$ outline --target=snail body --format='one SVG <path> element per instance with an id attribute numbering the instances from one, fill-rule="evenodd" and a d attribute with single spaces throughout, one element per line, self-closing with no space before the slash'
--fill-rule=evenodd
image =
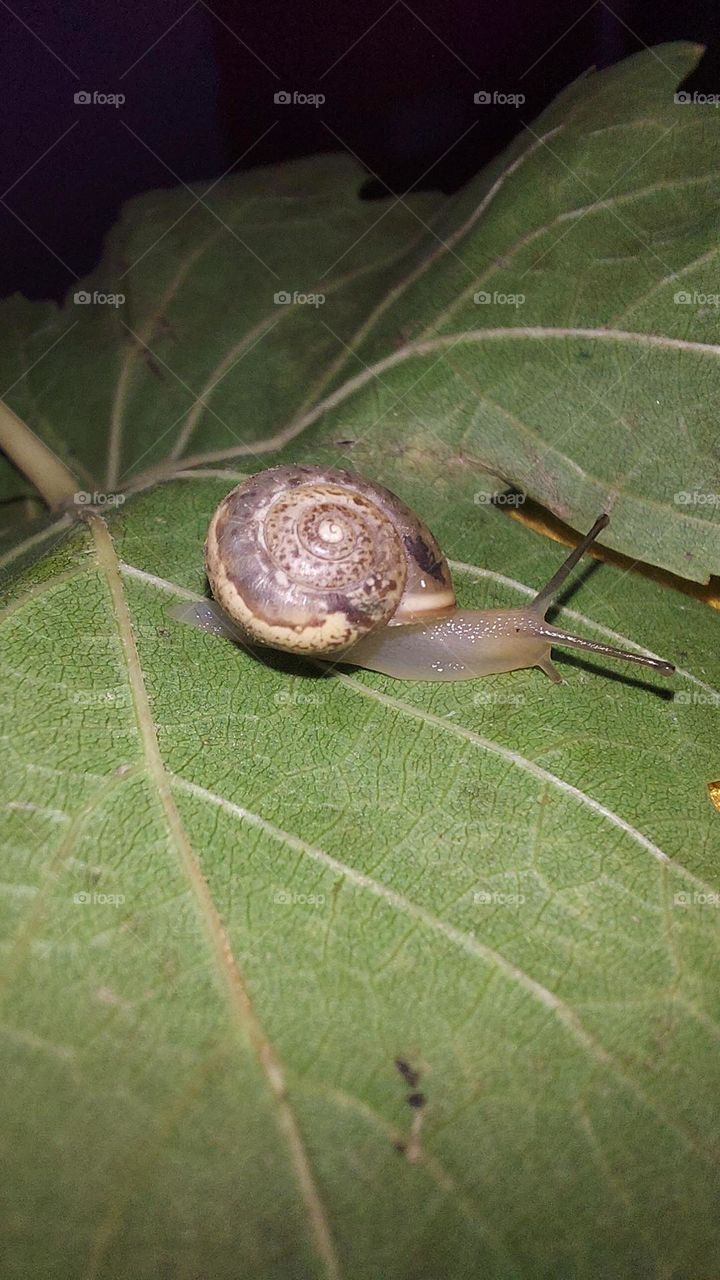
<path id="1" fill-rule="evenodd" d="M 550 661 L 550 643 L 527 629 L 526 610 L 469 610 L 455 609 L 449 616 L 437 620 L 379 631 L 358 642 L 343 660 L 399 678 L 444 681 L 475 678 L 537 665 L 554 681 L 561 679 Z"/>
<path id="2" fill-rule="evenodd" d="M 602 514 L 543 590 L 525 607 L 481 610 L 458 609 L 447 561 L 429 529 L 407 505 L 385 488 L 341 469 L 304 466 L 278 466 L 251 477 L 223 498 L 211 520 L 205 546 L 205 565 L 214 600 L 174 607 L 173 617 L 238 641 L 373 669 L 399 679 L 458 681 L 537 665 L 556 683 L 562 679 L 550 660 L 553 643 L 636 662 L 668 675 L 675 671 L 671 663 L 576 637 L 549 625 L 544 617 L 562 583 L 608 521 Z"/>

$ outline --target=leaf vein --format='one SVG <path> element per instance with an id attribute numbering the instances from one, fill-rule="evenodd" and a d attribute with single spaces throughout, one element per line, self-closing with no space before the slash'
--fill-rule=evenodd
<path id="1" fill-rule="evenodd" d="M 156 788 L 170 834 L 198 906 L 219 974 L 223 980 L 230 1007 L 240 1027 L 248 1037 L 275 1102 L 278 1124 L 287 1144 L 295 1177 L 308 1215 L 311 1239 L 329 1280 L 340 1280 L 339 1264 L 326 1213 L 309 1162 L 302 1136 L 289 1100 L 282 1065 L 260 1022 L 208 885 L 177 808 L 161 753 L 134 636 L 130 612 L 125 596 L 120 567 L 107 526 L 100 516 L 92 516 L 89 522 L 94 537 L 98 561 L 106 577 L 135 706 L 135 711 L 149 774 Z"/>
<path id="2" fill-rule="evenodd" d="M 679 1137 L 684 1145 L 703 1155 L 695 1139 L 663 1112 L 657 1104 L 619 1064 L 612 1055 L 587 1029 L 572 1008 L 556 994 L 492 947 L 435 915 L 397 891 L 344 863 L 325 851 L 278 827 L 258 814 L 176 774 L 170 774 L 171 781 L 179 789 L 217 807 L 333 871 L 344 876 L 349 883 L 368 892 L 442 937 L 472 957 L 495 969 L 552 1013 L 579 1047 L 605 1071 L 609 1071 L 671 1130 Z"/>

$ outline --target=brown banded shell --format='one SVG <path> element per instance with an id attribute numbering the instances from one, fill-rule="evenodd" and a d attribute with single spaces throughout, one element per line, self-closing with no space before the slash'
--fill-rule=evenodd
<path id="1" fill-rule="evenodd" d="M 340 653 L 379 625 L 410 621 L 447 612 L 455 603 L 448 567 L 432 534 L 409 508 L 389 491 L 340 469 L 305 466 L 281 466 L 259 473 L 232 490 L 219 505 L 211 521 L 205 546 L 206 569 L 213 595 L 225 611 L 255 640 L 275 648 L 318 655 Z"/>

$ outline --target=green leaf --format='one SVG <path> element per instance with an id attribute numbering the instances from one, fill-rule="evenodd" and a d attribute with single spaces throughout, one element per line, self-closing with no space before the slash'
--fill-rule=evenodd
<path id="1" fill-rule="evenodd" d="M 154 192 L 131 202 L 109 240 L 103 261 L 60 310 L 15 299 L 3 305 L 4 328 L 15 332 L 0 351 L 0 370 L 12 406 L 62 456 L 88 490 L 113 490 L 173 466 L 242 456 L 271 461 L 276 450 L 293 440 L 292 457 L 343 459 L 354 440 L 351 458 L 367 474 L 420 472 L 424 480 L 443 474 L 463 497 L 513 482 L 573 527 L 586 527 L 605 505 L 614 509 L 607 545 L 700 583 L 720 570 L 720 469 L 715 408 L 720 392 L 720 308 L 715 283 L 720 185 L 720 136 L 711 106 L 675 102 L 675 89 L 698 61 L 698 45 L 662 45 L 574 84 L 477 179 L 451 199 L 423 196 L 380 203 L 357 200 L 362 171 L 349 158 L 326 156 L 230 178 L 212 188 Z M 122 305 L 75 303 L 76 295 L 125 297 Z M 278 305 L 277 293 L 317 301 Z"/>
<path id="2" fill-rule="evenodd" d="M 178 480 L 128 502 L 109 527 L 72 530 L 58 549 L 12 586 L 2 616 L 2 687 L 8 734 L 1 788 L 7 985 L 3 1018 L 7 1184 L 15 1245 L 7 1275 L 154 1277 L 160 1274 L 393 1277 L 709 1275 L 720 1257 L 716 1193 L 719 998 L 717 861 L 720 825 L 705 790 L 719 767 L 712 734 L 720 704 L 715 615 L 702 604 L 605 564 L 591 568 L 562 618 L 593 637 L 622 636 L 680 661 L 676 692 L 572 658 L 560 659 L 567 683 L 555 688 L 536 670 L 455 685 L 402 684 L 365 672 L 314 679 L 289 657 L 264 661 L 167 619 L 173 601 L 204 591 L 200 547 L 208 515 L 235 477 Z M 491 508 L 445 515 L 465 565 L 455 569 L 462 603 L 481 607 L 522 602 L 556 567 L 560 549 Z M 396 1058 L 417 1071 L 425 1108 L 413 1110 Z"/>
<path id="3" fill-rule="evenodd" d="M 344 462 L 391 485 L 430 523 L 451 560 L 461 604 L 481 608 L 524 603 L 558 567 L 562 550 L 487 501 L 513 481 L 580 529 L 617 490 L 608 543 L 696 579 L 717 567 L 716 509 L 673 502 L 675 491 L 716 484 L 713 408 L 716 340 L 697 308 L 668 303 L 657 254 L 695 290 L 714 245 L 714 118 L 707 108 L 673 106 L 672 88 L 693 66 L 696 48 L 666 46 L 572 86 L 539 123 L 478 181 L 450 201 L 358 202 L 358 168 L 330 156 L 226 180 L 205 199 L 229 231 L 184 192 L 156 192 L 129 205 L 87 290 L 126 291 L 125 306 L 7 303 L 0 371 L 12 409 L 54 450 L 108 515 L 12 530 L 0 522 L 0 674 L 5 746 L 0 790 L 3 938 L 2 1093 L 8 1278 L 288 1280 L 541 1280 L 695 1280 L 720 1268 L 717 1192 L 720 1005 L 720 818 L 707 793 L 720 771 L 716 746 L 720 683 L 716 614 L 692 596 L 623 564 L 588 564 L 557 620 L 592 639 L 642 647 L 679 664 L 672 684 L 564 654 L 560 687 L 535 670 L 455 684 L 401 683 L 361 670 L 318 674 L 285 655 L 260 658 L 169 619 L 170 605 L 205 593 L 201 546 L 213 507 L 243 474 L 281 459 Z M 526 302 L 509 317 L 465 298 L 470 279 L 506 291 L 529 268 Z M 580 187 L 613 183 L 627 228 Z M 277 289 L 326 293 L 322 306 L 272 304 Z M 0 468 L 0 499 L 12 504 L 32 489 Z M 607 337 L 624 307 L 645 344 Z M 596 330 L 595 336 L 548 338 L 555 328 Z M 130 480 L 126 502 L 106 501 Z"/>
<path id="4" fill-rule="evenodd" d="M 427 193 L 403 202 L 361 202 L 357 196 L 365 172 L 348 156 L 325 155 L 227 178 L 205 196 L 203 187 L 153 192 L 129 202 L 111 234 L 98 270 L 71 290 L 62 309 L 13 297 L 0 309 L 10 337 L 0 349 L 1 385 L 15 384 L 7 397 L 10 406 L 48 442 L 89 489 L 115 490 L 152 465 L 182 457 L 201 439 L 231 451 L 238 441 L 270 435 L 279 420 L 309 397 L 310 385 L 339 354 L 338 340 L 318 319 L 319 306 L 275 303 L 275 294 L 323 294 L 336 323 L 352 334 L 387 287 L 388 264 L 426 235 L 425 222 L 441 198 Z M 215 405 L 215 382 L 223 399 Z"/>

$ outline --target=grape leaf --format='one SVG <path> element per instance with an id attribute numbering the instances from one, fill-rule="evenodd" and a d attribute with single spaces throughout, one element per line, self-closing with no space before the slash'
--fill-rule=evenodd
<path id="1" fill-rule="evenodd" d="M 701 603 L 607 564 L 591 566 L 561 619 L 593 637 L 636 641 L 682 664 L 675 690 L 574 658 L 558 658 L 567 682 L 553 687 L 537 670 L 454 685 L 402 684 L 365 671 L 314 677 L 292 658 L 261 659 L 167 619 L 168 605 L 204 592 L 201 545 L 208 514 L 236 476 L 179 479 L 128 501 L 108 522 L 75 529 L 6 591 L 0 623 L 6 737 L 1 795 L 6 965 L 3 1102 L 11 1234 L 8 1276 L 154 1277 L 159 1275 L 371 1277 L 688 1276 L 711 1274 L 720 1259 L 717 1216 L 719 964 L 718 817 L 705 792 L 719 765 L 712 732 L 720 704 L 716 615 Z M 557 566 L 559 548 L 490 507 L 446 512 L 461 603 L 485 607 L 522 602 Z"/>
<path id="2" fill-rule="evenodd" d="M 340 1280 L 539 1280 L 697 1279 L 720 1268 L 717 1196 L 720 993 L 720 820 L 707 791 L 720 772 L 715 740 L 720 691 L 716 614 L 691 595 L 624 564 L 588 563 L 556 615 L 569 629 L 678 662 L 672 684 L 597 660 L 557 654 L 563 686 L 532 670 L 455 685 L 396 682 L 359 669 L 320 673 L 287 656 L 260 657 L 171 621 L 169 606 L 205 593 L 201 545 L 213 506 L 246 472 L 278 460 L 343 461 L 390 484 L 430 522 L 451 561 L 461 604 L 480 608 L 524 603 L 552 574 L 563 552 L 488 500 L 514 482 L 582 529 L 625 476 L 606 540 L 635 556 L 699 579 L 718 563 L 713 504 L 684 513 L 674 488 L 712 487 L 714 364 L 706 317 L 687 303 L 670 312 L 659 267 L 599 202 L 577 219 L 578 178 L 559 181 L 544 144 L 524 137 L 474 185 L 451 200 L 361 203 L 355 166 L 333 156 L 223 181 L 207 199 L 230 233 L 182 192 L 154 193 L 129 205 L 86 292 L 126 289 L 125 305 L 6 303 L 0 369 L 12 408 L 59 454 L 103 513 L 23 528 L 0 557 L 0 671 L 5 749 L 0 791 L 4 981 L 2 1035 L 6 1276 L 154 1280 L 159 1276 Z M 698 57 L 693 46 L 667 46 L 572 86 L 534 128 L 586 182 L 618 182 L 618 208 L 694 290 L 703 286 L 688 264 L 711 253 L 713 113 L 672 103 L 672 89 Z M 529 273 L 539 292 L 498 322 L 489 313 L 506 304 L 462 302 L 470 275 L 508 293 L 521 268 L 503 263 L 512 247 L 548 253 Z M 622 343 L 608 337 L 609 308 L 633 307 L 633 332 L 686 345 Z M 537 448 L 511 416 L 538 395 Z M 564 338 L 564 371 L 548 346 L 548 327 L 604 332 Z M 636 431 L 637 455 L 613 449 L 620 422 Z M 0 490 L 9 501 L 32 490 L 6 468 Z M 277 290 L 319 294 L 325 302 L 272 303 Z M 542 337 L 524 331 L 542 294 Z M 557 448 L 573 409 L 582 420 Z M 424 354 L 418 343 L 461 342 Z"/>
<path id="3" fill-rule="evenodd" d="M 12 298 L 0 308 L 7 338 L 0 349 L 0 379 L 12 408 L 63 457 L 88 491 L 117 489 L 180 465 L 248 457 L 267 463 L 291 441 L 291 455 L 352 461 L 369 475 L 444 475 L 463 497 L 513 483 L 575 528 L 586 527 L 604 506 L 613 509 L 606 545 L 700 583 L 720 567 L 720 468 L 715 409 L 720 391 L 720 297 L 715 288 L 720 178 L 718 118 L 708 103 L 676 101 L 676 87 L 699 60 L 699 46 L 673 43 L 643 53 L 571 85 L 485 172 L 450 199 L 425 195 L 374 203 L 357 199 L 362 171 L 347 157 L 324 156 L 226 179 L 212 187 L 153 192 L 129 203 L 96 272 L 70 293 L 63 309 Z"/>

